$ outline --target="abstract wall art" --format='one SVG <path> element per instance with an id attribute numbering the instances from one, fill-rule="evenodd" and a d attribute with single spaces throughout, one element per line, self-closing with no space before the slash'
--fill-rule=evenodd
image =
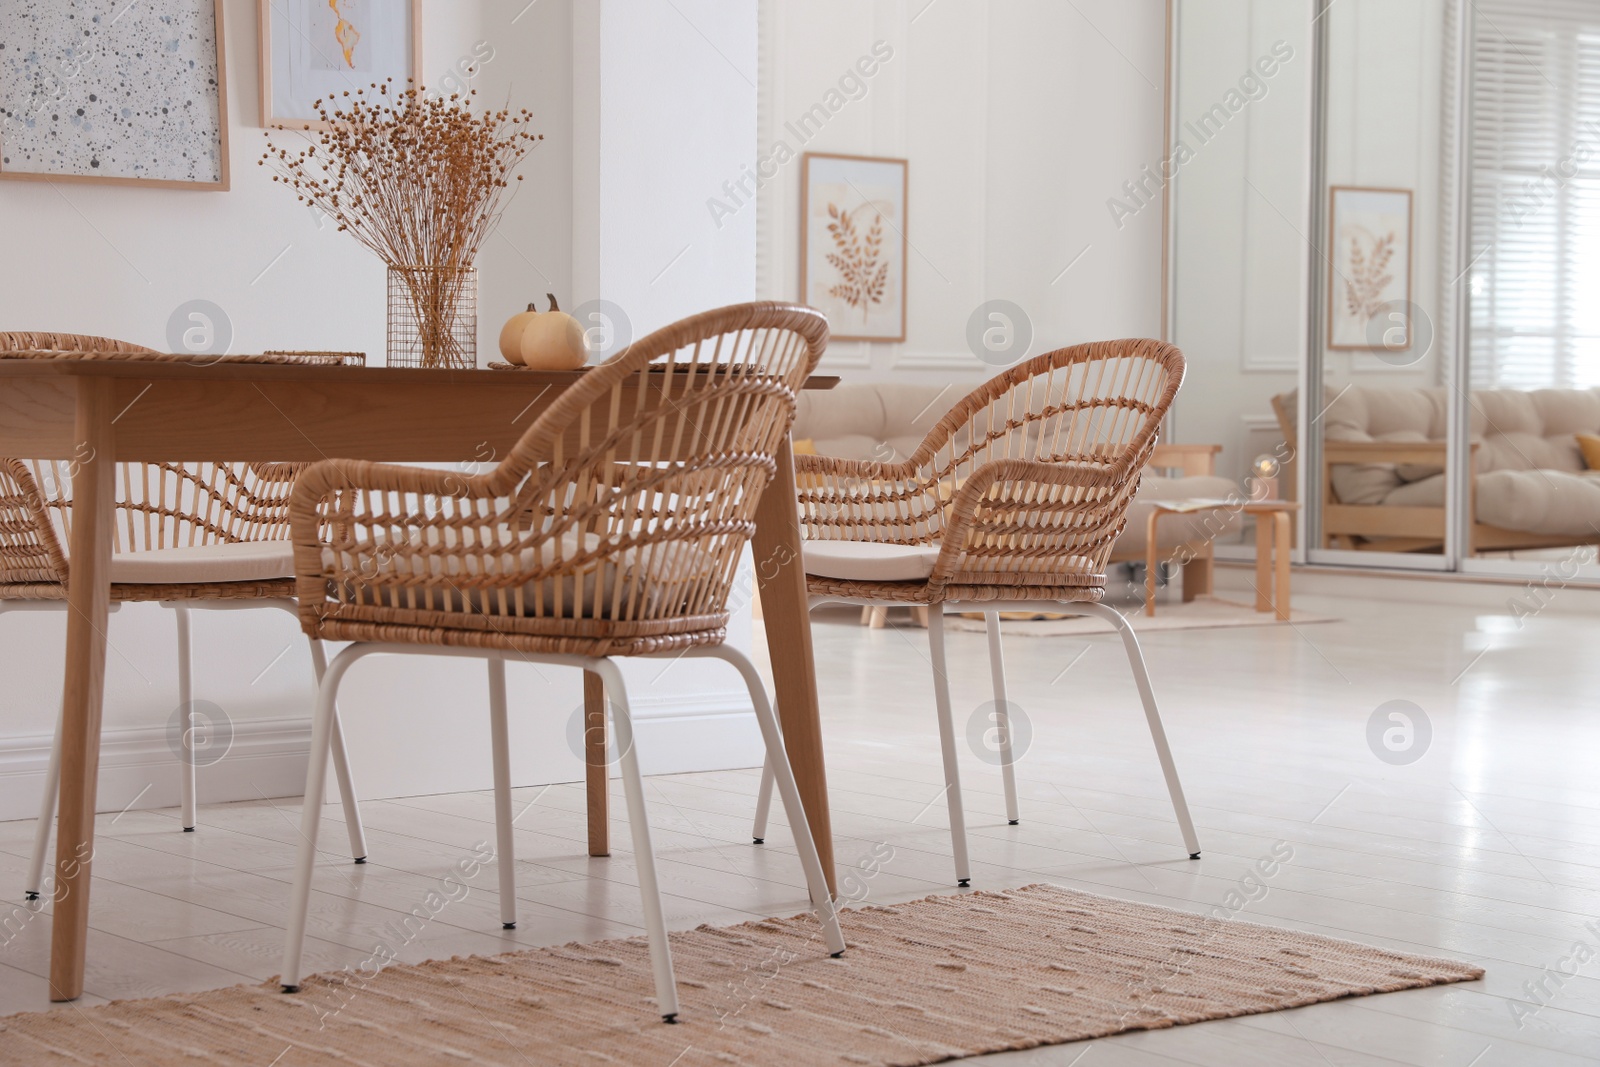
<path id="1" fill-rule="evenodd" d="M 227 189 L 229 178 L 226 86 L 222 0 L 166 0 L 159 4 L 106 0 L 0 0 L 0 177 L 13 179 L 87 181 L 200 189 Z"/>
<path id="2" fill-rule="evenodd" d="M 260 75 L 261 123 L 264 127 L 324 128 L 316 103 L 392 79 L 397 92 L 405 90 L 414 78 L 420 83 L 421 58 L 420 25 L 421 0 L 258 0 L 260 35 Z"/>

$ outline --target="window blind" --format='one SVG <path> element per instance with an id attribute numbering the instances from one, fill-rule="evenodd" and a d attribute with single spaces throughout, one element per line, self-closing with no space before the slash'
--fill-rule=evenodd
<path id="1" fill-rule="evenodd" d="M 1600 387 L 1600 3 L 1593 0 L 1477 0 L 1471 7 L 1470 234 L 1468 284 L 1471 379 L 1474 388 Z"/>

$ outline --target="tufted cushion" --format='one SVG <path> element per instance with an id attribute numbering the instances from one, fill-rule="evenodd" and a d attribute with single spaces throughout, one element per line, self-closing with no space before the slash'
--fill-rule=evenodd
<path id="1" fill-rule="evenodd" d="M 265 541 L 145 550 L 112 555 L 109 574 L 113 584 L 203 584 L 259 581 L 292 578 L 294 574 L 292 542 L 284 541 Z"/>
<path id="2" fill-rule="evenodd" d="M 1591 537 L 1600 534 L 1600 472 L 1575 472 L 1552 470 L 1509 470 L 1491 471 L 1478 476 L 1476 486 L 1476 509 L 1478 522 L 1538 534 Z"/>
<path id="3" fill-rule="evenodd" d="M 1477 522 L 1536 534 L 1592 536 L 1600 526 L 1600 472 L 1587 472 L 1576 435 L 1600 432 L 1600 389 L 1493 390 L 1472 391 L 1469 410 L 1473 452 Z M 1336 397 L 1321 420 L 1328 440 L 1410 442 L 1443 440 L 1446 436 L 1448 393 L 1443 389 L 1352 387 Z M 1425 506 L 1442 506 L 1445 498 L 1444 478 L 1438 465 L 1412 464 L 1335 465 L 1332 474 L 1333 487 L 1341 503 Z"/>
<path id="4" fill-rule="evenodd" d="M 964 389 L 953 385 L 894 384 L 843 385 L 830 391 L 802 391 L 798 397 L 794 437 L 812 439 L 821 454 L 842 459 L 890 462 L 905 460 L 945 414 L 964 394 Z"/>

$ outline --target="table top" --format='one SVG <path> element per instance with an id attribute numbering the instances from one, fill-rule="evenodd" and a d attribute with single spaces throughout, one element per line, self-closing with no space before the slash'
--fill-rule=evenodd
<path id="1" fill-rule="evenodd" d="M 395 462 L 483 462 L 506 455 L 545 407 L 583 377 L 584 371 L 507 372 L 242 362 L 211 356 L 162 361 L 0 359 L 0 456 L 71 460 L 82 457 L 75 422 L 80 385 L 90 380 L 107 383 L 111 396 L 115 460 L 147 462 L 225 458 L 231 461 L 312 461 L 332 458 Z M 812 376 L 806 389 L 830 389 L 839 382 L 835 376 Z"/>
<path id="2" fill-rule="evenodd" d="M 442 386 L 468 384 L 506 387 L 569 386 L 580 380 L 587 370 L 553 371 L 520 369 L 515 375 L 483 368 L 457 369 L 435 369 L 299 363 L 259 362 L 252 355 L 200 356 L 165 356 L 157 359 L 97 358 L 30 359 L 10 358 L 0 352 L 0 378 L 98 377 L 151 380 L 192 379 L 201 371 L 208 377 L 224 381 L 257 380 L 343 383 L 348 382 Z M 808 390 L 830 390 L 841 382 L 837 375 L 812 375 L 802 387 Z M 665 368 L 651 369 L 664 374 Z"/>

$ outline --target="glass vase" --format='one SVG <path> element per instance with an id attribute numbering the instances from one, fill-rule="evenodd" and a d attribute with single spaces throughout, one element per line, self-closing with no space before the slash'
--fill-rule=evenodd
<path id="1" fill-rule="evenodd" d="M 408 266 L 388 266 L 387 365 L 393 367 L 471 369 L 476 367 L 477 310 L 476 305 L 477 274 L 475 268 Z"/>

